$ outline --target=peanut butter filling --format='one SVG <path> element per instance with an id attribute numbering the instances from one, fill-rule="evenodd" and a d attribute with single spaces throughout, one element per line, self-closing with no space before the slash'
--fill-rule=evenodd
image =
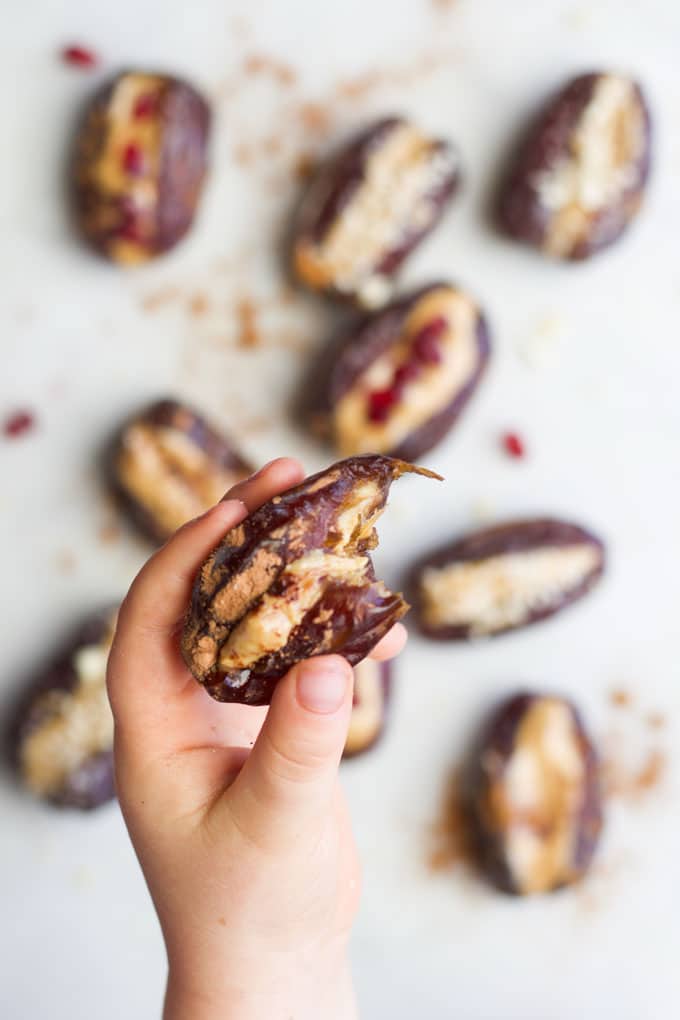
<path id="1" fill-rule="evenodd" d="M 645 142 L 645 127 L 644 114 L 633 83 L 627 78 L 616 75 L 601 75 L 595 85 L 593 95 L 582 113 L 569 145 L 569 152 L 554 165 L 537 175 L 535 183 L 541 204 L 552 213 L 543 247 L 550 254 L 558 257 L 567 255 L 588 236 L 592 219 L 600 212 L 621 202 L 625 194 L 639 186 L 641 173 L 639 165 Z"/>
<path id="2" fill-rule="evenodd" d="M 35 793 L 42 796 L 58 795 L 71 775 L 92 756 L 113 749 L 113 721 L 106 690 L 106 666 L 115 628 L 115 617 L 100 644 L 81 647 L 74 655 L 76 682 L 71 690 L 52 689 L 44 692 L 36 708 L 44 717 L 22 742 L 20 757 L 21 772 L 28 787 Z"/>
<path id="3" fill-rule="evenodd" d="M 333 431 L 339 452 L 344 456 L 367 453 L 387 453 L 397 448 L 407 437 L 449 406 L 455 397 L 473 378 L 480 362 L 477 336 L 478 310 L 474 302 L 464 294 L 449 287 L 441 287 L 430 292 L 417 302 L 405 322 L 401 339 L 373 362 L 335 406 L 333 413 Z M 408 361 L 411 355 L 411 344 L 416 334 L 430 322 L 440 317 L 445 318 L 449 327 L 440 339 L 441 362 L 422 366 L 419 376 L 404 385 L 401 397 L 384 422 L 372 422 L 368 415 L 369 393 L 390 387 L 396 368 Z"/>
<path id="4" fill-rule="evenodd" d="M 384 693 L 381 668 L 380 664 L 370 659 L 365 659 L 354 668 L 354 685 L 355 697 L 345 749 L 346 754 L 357 753 L 372 744 L 378 736 L 382 728 L 384 713 Z"/>
<path id="5" fill-rule="evenodd" d="M 560 699 L 540 698 L 532 705 L 521 722 L 515 738 L 513 752 L 500 777 L 493 779 L 485 807 L 491 827 L 496 829 L 503 841 L 507 866 L 517 889 L 524 894 L 545 892 L 573 878 L 579 815 L 581 810 L 585 767 L 576 723 L 570 710 Z M 488 765 L 493 773 L 495 761 L 489 760 Z"/>
<path id="6" fill-rule="evenodd" d="M 389 289 L 388 282 L 375 273 L 375 268 L 388 253 L 398 248 L 407 235 L 428 228 L 435 214 L 431 194 L 452 170 L 455 157 L 449 150 L 433 150 L 433 141 L 409 123 L 399 123 L 367 159 L 363 181 L 320 242 L 302 241 L 296 247 L 295 259 L 299 275 L 312 286 L 319 288 L 331 287 L 350 293 L 358 290 L 364 293 L 366 307 L 376 307 L 383 302 Z"/>
<path id="7" fill-rule="evenodd" d="M 421 580 L 422 616 L 426 625 L 434 629 L 455 626 L 469 627 L 473 635 L 481 636 L 523 623 L 536 611 L 554 604 L 575 589 L 600 565 L 600 551 L 592 544 L 583 543 L 568 546 L 539 548 L 523 552 L 497 556 L 482 560 L 448 564 L 442 567 L 429 567 L 424 570 Z"/>

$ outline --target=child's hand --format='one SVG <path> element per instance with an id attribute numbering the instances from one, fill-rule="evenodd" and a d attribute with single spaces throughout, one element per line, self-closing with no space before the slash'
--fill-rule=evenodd
<path id="1" fill-rule="evenodd" d="M 352 705 L 352 672 L 343 658 L 328 655 L 299 664 L 279 683 L 270 710 L 215 703 L 191 677 L 178 652 L 178 633 L 197 567 L 227 531 L 260 504 L 303 479 L 302 468 L 294 461 L 282 458 L 230 491 L 229 499 L 181 529 L 141 570 L 122 606 L 108 670 L 109 691 L 115 718 L 116 775 L 120 803 L 162 925 L 170 963 L 165 1020 L 328 1020 L 342 1020 L 356 1015 L 346 956 L 348 936 L 358 906 L 360 875 L 347 808 L 337 777 Z M 398 624 L 373 653 L 381 659 L 398 653 L 406 633 Z"/>

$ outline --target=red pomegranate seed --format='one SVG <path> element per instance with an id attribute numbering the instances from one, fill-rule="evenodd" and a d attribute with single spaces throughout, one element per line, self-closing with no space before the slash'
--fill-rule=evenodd
<path id="1" fill-rule="evenodd" d="M 125 172 L 133 176 L 138 176 L 143 172 L 145 163 L 143 150 L 137 145 L 130 142 L 123 151 L 123 167 Z"/>
<path id="2" fill-rule="evenodd" d="M 72 45 L 62 49 L 62 58 L 66 63 L 83 68 L 94 68 L 100 60 L 94 51 L 78 45 Z"/>
<path id="3" fill-rule="evenodd" d="M 407 383 L 414 380 L 420 373 L 420 367 L 418 363 L 414 361 L 408 361 L 399 366 L 396 370 L 394 376 L 393 385 L 400 389 Z"/>
<path id="4" fill-rule="evenodd" d="M 516 459 L 520 459 L 524 457 L 526 452 L 524 441 L 517 433 L 511 432 L 503 434 L 502 440 L 502 444 L 505 451 L 509 456 Z"/>
<path id="5" fill-rule="evenodd" d="M 6 437 L 11 438 L 16 438 L 31 430 L 35 424 L 35 418 L 30 412 L 21 410 L 14 413 L 4 420 L 3 431 Z"/>
<path id="6" fill-rule="evenodd" d="M 440 340 L 449 327 L 446 319 L 440 316 L 427 323 L 414 337 L 412 346 L 414 354 L 420 361 L 430 364 L 436 364 L 442 361 L 442 357 Z"/>
<path id="7" fill-rule="evenodd" d="M 368 414 L 369 420 L 375 423 L 380 423 L 386 420 L 392 407 L 398 400 L 398 394 L 394 387 L 370 393 L 368 400 Z"/>
<path id="8" fill-rule="evenodd" d="M 158 96 L 154 93 L 144 93 L 137 98 L 133 108 L 133 119 L 143 119 L 150 116 L 156 112 L 157 102 Z"/>

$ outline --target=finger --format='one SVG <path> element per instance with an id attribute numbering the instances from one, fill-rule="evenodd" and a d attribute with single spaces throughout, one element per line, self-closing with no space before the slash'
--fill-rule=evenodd
<path id="1" fill-rule="evenodd" d="M 368 658 L 378 661 L 384 661 L 396 657 L 403 649 L 407 641 L 408 634 L 405 627 L 400 623 L 396 623 L 371 651 Z"/>
<path id="2" fill-rule="evenodd" d="M 213 809 L 218 819 L 224 811 L 228 811 L 248 838 L 263 847 L 285 850 L 295 845 L 296 838 L 305 831 L 318 831 L 318 823 L 331 801 L 348 729 L 352 700 L 352 672 L 346 661 L 338 655 L 311 658 L 295 666 L 277 686 L 269 712 L 253 750 L 227 795 L 218 800 Z"/>

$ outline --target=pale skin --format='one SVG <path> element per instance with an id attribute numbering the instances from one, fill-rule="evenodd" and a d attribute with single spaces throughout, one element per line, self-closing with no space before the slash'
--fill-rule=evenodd
<path id="1" fill-rule="evenodd" d="M 162 926 L 169 961 L 164 1020 L 353 1020 L 357 1014 L 347 956 L 348 939 L 360 899 L 360 870 L 347 807 L 337 775 L 348 726 L 352 701 L 352 671 L 341 656 L 321 656 L 299 664 L 279 683 L 269 710 L 214 702 L 194 681 L 179 655 L 178 636 L 196 570 L 223 535 L 263 502 L 303 480 L 302 465 L 288 458 L 277 460 L 234 488 L 208 513 L 184 526 L 141 570 L 122 605 L 108 669 L 109 692 L 115 719 L 116 778 L 120 804 Z M 371 653 L 378 660 L 392 657 L 402 649 L 406 632 L 398 623 Z"/>

